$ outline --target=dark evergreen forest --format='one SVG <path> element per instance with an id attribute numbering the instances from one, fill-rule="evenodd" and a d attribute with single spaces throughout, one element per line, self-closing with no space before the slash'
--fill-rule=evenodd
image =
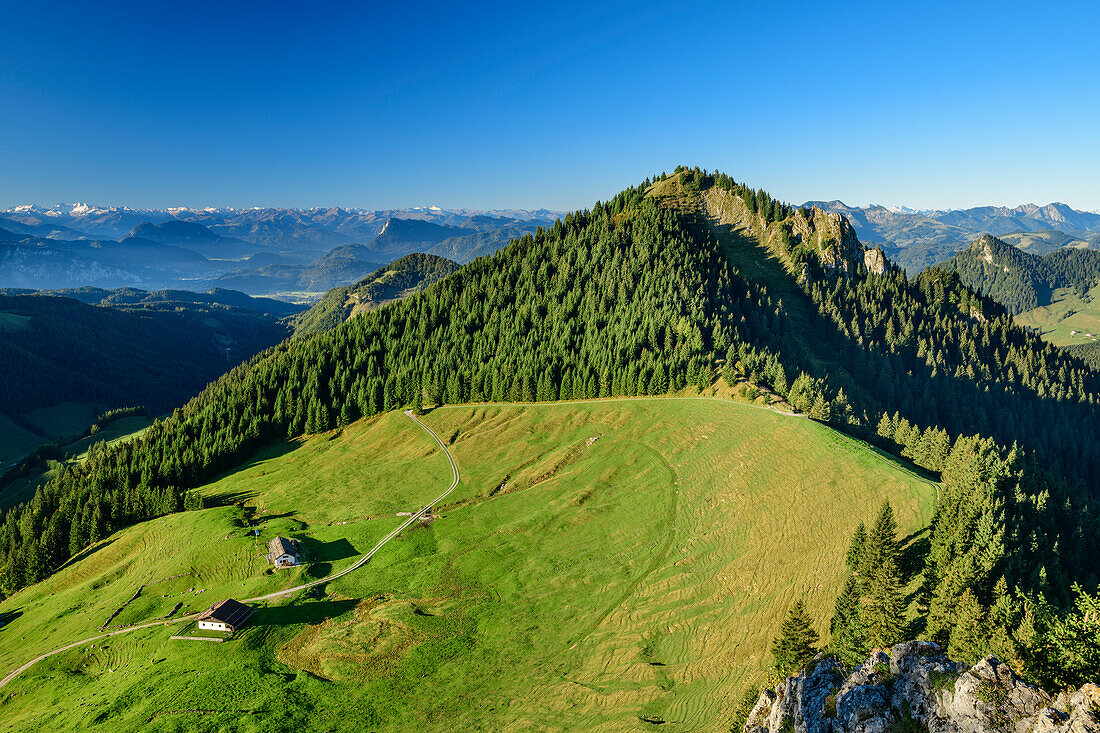
<path id="1" fill-rule="evenodd" d="M 98 402 L 112 409 L 138 403 L 158 412 L 180 405 L 231 366 L 285 339 L 288 329 L 274 318 L 251 310 L 213 304 L 166 302 L 113 307 L 88 305 L 71 298 L 42 295 L 0 295 L 0 374 L 4 375 L 4 388 L 0 392 L 0 412 L 15 416 L 64 401 Z"/>
<path id="2" fill-rule="evenodd" d="M 1051 290 L 1062 288 L 1075 288 L 1082 294 L 1100 282 L 1100 251 L 1069 248 L 1039 256 L 1022 251 L 994 237 L 986 235 L 977 240 L 971 247 L 937 266 L 940 269 L 957 273 L 966 285 L 1004 305 L 1010 313 L 1019 314 L 1050 303 Z"/>

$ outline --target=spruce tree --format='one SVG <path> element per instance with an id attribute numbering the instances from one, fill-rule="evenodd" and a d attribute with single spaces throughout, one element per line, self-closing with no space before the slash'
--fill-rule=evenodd
<path id="1" fill-rule="evenodd" d="M 888 562 L 892 562 L 896 571 L 898 567 L 899 553 L 899 547 L 897 537 L 897 527 L 892 508 L 889 502 L 885 502 L 868 537 L 867 550 L 864 554 L 865 567 L 861 570 L 864 576 L 869 577 Z"/>
<path id="2" fill-rule="evenodd" d="M 816 645 L 819 638 L 806 611 L 804 601 L 800 599 L 793 605 L 781 627 L 780 634 L 773 642 L 772 651 L 775 659 L 774 666 L 780 677 L 787 677 L 796 673 L 812 660 L 817 651 Z"/>
<path id="3" fill-rule="evenodd" d="M 855 667 L 862 663 L 870 651 L 865 620 L 863 616 L 859 587 L 854 576 L 849 575 L 842 591 L 836 601 L 834 615 L 830 623 L 830 637 L 829 648 L 846 666 Z"/>
<path id="4" fill-rule="evenodd" d="M 892 558 L 888 558 L 881 566 L 874 567 L 866 582 L 867 604 L 867 628 L 868 640 L 873 647 L 887 647 L 901 641 L 905 630 L 905 603 L 896 565 Z"/>
<path id="5" fill-rule="evenodd" d="M 959 597 L 955 612 L 955 624 L 949 636 L 948 655 L 952 660 L 969 664 L 974 664 L 985 655 L 989 641 L 984 612 L 970 588 L 966 588 Z"/>
<path id="6" fill-rule="evenodd" d="M 857 527 L 851 539 L 846 558 L 846 563 L 848 567 L 853 573 L 857 573 L 862 569 L 863 561 L 867 548 L 867 530 L 862 520 Z"/>
<path id="7" fill-rule="evenodd" d="M 829 422 L 832 416 L 831 411 L 831 406 L 821 393 L 818 393 L 808 413 L 809 418 L 822 422 Z"/>
<path id="8" fill-rule="evenodd" d="M 889 440 L 893 439 L 897 429 L 899 421 L 899 413 L 895 411 L 893 416 L 884 411 L 877 428 L 877 434 Z"/>

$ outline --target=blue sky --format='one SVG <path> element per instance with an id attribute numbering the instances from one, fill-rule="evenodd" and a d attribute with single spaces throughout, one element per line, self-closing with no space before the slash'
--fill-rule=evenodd
<path id="1" fill-rule="evenodd" d="M 359 206 L 373 209 L 406 206 L 581 208 L 680 162 L 718 169 L 794 203 L 820 198 L 932 207 L 1064 201 L 1078 208 L 1100 209 L 1100 62 L 1094 48 L 1100 16 L 1095 4 L 658 2 L 529 4 L 512 3 L 61 3 L 0 1 L 0 205 L 85 201 L 104 205 Z"/>

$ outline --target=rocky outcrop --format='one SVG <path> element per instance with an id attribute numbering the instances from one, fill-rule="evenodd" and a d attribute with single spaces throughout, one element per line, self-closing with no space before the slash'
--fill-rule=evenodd
<path id="1" fill-rule="evenodd" d="M 841 214 L 828 212 L 814 206 L 809 212 L 808 218 L 798 215 L 791 217 L 792 234 L 798 241 L 814 245 L 821 264 L 827 271 L 842 272 L 849 275 L 854 272 L 856 264 L 864 261 L 864 247 L 860 242 L 850 222 Z"/>
<path id="2" fill-rule="evenodd" d="M 864 263 L 864 250 L 849 220 L 841 214 L 829 212 L 817 207 L 797 210 L 781 222 L 770 222 L 761 214 L 752 212 L 740 197 L 716 186 L 703 192 L 702 202 L 705 215 L 716 225 L 731 227 L 740 233 L 756 238 L 777 253 L 793 274 L 798 274 L 800 257 L 792 250 L 800 250 L 799 254 L 811 251 L 826 272 L 837 274 L 854 274 L 859 264 Z"/>
<path id="3" fill-rule="evenodd" d="M 864 254 L 864 264 L 869 273 L 880 275 L 885 272 L 887 260 L 884 252 L 879 246 L 868 250 Z"/>
<path id="4" fill-rule="evenodd" d="M 1019 679 L 1009 667 L 990 655 L 971 667 L 948 660 L 937 644 L 917 641 L 896 645 L 887 651 L 876 651 L 859 668 L 847 673 L 836 660 L 819 655 L 803 672 L 762 693 L 744 725 L 744 733 L 879 733 L 926 730 L 930 733 L 978 733 L 988 731 L 1016 733 L 1100 733 L 1100 687 L 1090 684 L 1071 694 L 1064 694 L 1053 700 L 1043 691 Z"/>
<path id="5" fill-rule="evenodd" d="M 990 265 L 994 264 L 994 245 L 1007 246 L 987 234 L 983 234 L 971 244 L 970 249 L 975 252 L 981 260 Z"/>

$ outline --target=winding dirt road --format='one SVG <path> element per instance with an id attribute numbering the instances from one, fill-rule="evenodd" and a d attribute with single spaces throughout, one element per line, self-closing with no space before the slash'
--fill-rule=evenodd
<path id="1" fill-rule="evenodd" d="M 243 600 L 246 603 L 264 601 L 295 593 L 342 577 L 362 567 L 387 543 L 422 517 L 454 491 L 460 482 L 460 473 L 456 462 L 444 443 L 436 433 L 417 418 L 409 409 L 403 413 L 432 437 L 448 460 L 453 473 L 453 480 L 449 487 L 432 501 L 415 512 L 404 522 L 388 534 L 351 566 L 337 573 L 290 588 Z M 23 672 L 42 660 L 82 645 L 112 636 L 159 626 L 161 627 L 195 620 L 201 613 L 196 613 L 169 620 L 159 620 L 109 632 L 80 640 L 58 648 L 38 656 L 11 672 L 0 680 L 1 689 Z"/>

